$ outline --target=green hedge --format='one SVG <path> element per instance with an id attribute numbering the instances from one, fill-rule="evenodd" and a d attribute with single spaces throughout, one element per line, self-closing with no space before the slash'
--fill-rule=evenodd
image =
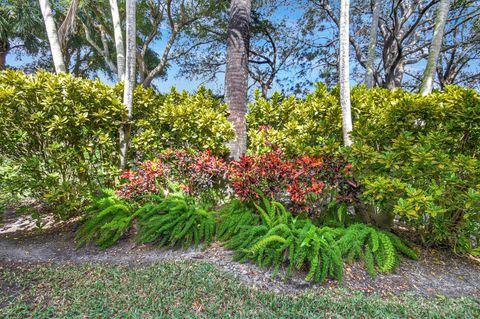
<path id="1" fill-rule="evenodd" d="M 249 147 L 249 152 L 256 153 L 264 153 L 271 150 L 272 146 L 281 148 L 289 156 L 300 156 L 306 154 L 323 154 L 340 148 L 342 139 L 341 118 L 341 111 L 337 91 L 329 92 L 324 84 L 318 84 L 316 90 L 304 99 L 297 99 L 293 96 L 284 97 L 279 93 L 274 93 L 271 99 L 267 101 L 256 94 L 256 100 L 249 107 L 250 111 L 247 116 Z"/>
<path id="2" fill-rule="evenodd" d="M 39 70 L 35 75 L 27 75 L 19 71 L 7 70 L 0 73 L 0 163 L 0 191 L 4 194 L 19 194 L 41 200 L 47 207 L 64 216 L 74 214 L 91 191 L 104 187 L 110 187 L 118 174 L 118 132 L 124 110 L 122 103 L 122 86 L 111 87 L 101 82 L 76 78 L 67 74 L 56 75 Z M 131 161 L 149 159 L 158 151 L 171 147 L 199 149 L 210 149 L 215 154 L 223 154 L 227 151 L 224 143 L 234 136 L 231 125 L 226 118 L 226 107 L 213 97 L 212 93 L 201 87 L 196 94 L 179 93 L 174 90 L 168 95 L 157 94 L 152 90 L 137 86 L 134 96 L 134 106 L 135 122 L 132 129 Z M 6 201 L 8 196 L 2 195 L 1 200 Z"/>
<path id="3" fill-rule="evenodd" d="M 354 130 L 353 134 L 354 144 L 351 149 L 342 150 L 341 115 L 337 89 L 329 93 L 323 85 L 319 85 L 316 91 L 304 99 L 284 98 L 276 93 L 270 101 L 258 98 L 251 105 L 248 117 L 249 129 L 249 151 L 254 152 L 265 152 L 275 147 L 281 148 L 289 155 L 300 155 L 305 153 L 346 152 L 353 165 L 354 174 L 362 186 L 362 200 L 365 205 L 361 209 L 368 209 L 378 215 L 397 216 L 408 225 L 412 226 L 425 242 L 451 246 L 460 251 L 471 251 L 479 245 L 480 223 L 480 96 L 476 91 L 452 86 L 446 87 L 445 92 L 435 92 L 425 97 L 401 90 L 353 88 L 351 98 Z"/>
<path id="4" fill-rule="evenodd" d="M 2 176 L 0 183 L 1 191 L 20 192 L 42 201 L 60 213 L 66 214 L 80 204 L 91 185 L 96 184 L 107 186 L 111 180 L 118 172 L 116 168 L 117 154 L 118 127 L 124 111 L 121 101 L 115 96 L 112 88 L 103 84 L 99 81 L 89 81 L 67 75 L 54 75 L 50 73 L 39 71 L 35 76 L 27 75 L 21 72 L 8 70 L 0 73 L 0 155 L 15 173 L 8 176 Z"/>
<path id="5" fill-rule="evenodd" d="M 231 123 L 227 121 L 227 106 L 213 96 L 212 92 L 203 87 L 199 88 L 194 95 L 184 91 L 180 93 L 173 88 L 169 94 L 155 94 L 152 89 L 148 89 L 138 86 L 135 91 L 134 102 L 134 111 L 132 145 L 132 150 L 134 157 L 142 160 L 150 159 L 161 151 L 169 148 L 180 149 L 211 150 L 214 155 L 225 155 L 228 151 L 226 142 L 234 138 L 234 133 Z"/>

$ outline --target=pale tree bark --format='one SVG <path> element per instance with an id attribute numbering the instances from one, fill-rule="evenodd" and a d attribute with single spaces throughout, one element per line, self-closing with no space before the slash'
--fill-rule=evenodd
<path id="1" fill-rule="evenodd" d="M 126 167 L 132 117 L 133 93 L 136 80 L 135 64 L 136 62 L 136 0 L 126 0 L 126 45 L 127 43 L 126 52 L 125 70 L 124 93 L 124 105 L 127 112 L 127 116 L 124 120 L 124 123 L 120 129 L 120 168 L 125 168 Z"/>
<path id="2" fill-rule="evenodd" d="M 435 25 L 432 42 L 430 46 L 427 65 L 426 65 L 420 89 L 420 93 L 424 96 L 432 92 L 433 86 L 433 82 L 437 64 L 442 44 L 444 32 L 450 6 L 450 0 L 441 0 L 438 7 L 436 15 Z"/>
<path id="3" fill-rule="evenodd" d="M 344 146 L 350 146 L 352 143 L 350 136 L 352 129 L 351 106 L 350 100 L 349 57 L 349 0 L 340 0 L 340 10 L 339 37 L 340 41 L 339 56 L 339 75 L 340 97 L 340 102 L 342 110 L 342 125 L 344 141 Z"/>
<path id="4" fill-rule="evenodd" d="M 39 0 L 41 10 L 45 25 L 50 46 L 55 69 L 56 73 L 66 72 L 66 69 L 59 40 L 56 28 L 52 11 L 49 0 Z"/>
<path id="5" fill-rule="evenodd" d="M 121 23 L 118 6 L 117 0 L 110 0 L 110 4 L 112 17 L 114 36 L 116 51 L 117 62 L 117 66 L 118 82 L 123 81 L 125 76 L 125 51 Z"/>
<path id="6" fill-rule="evenodd" d="M 374 2 L 372 16 L 372 25 L 370 31 L 368 49 L 368 55 L 366 65 L 365 83 L 368 88 L 373 88 L 375 84 L 374 81 L 374 69 L 375 57 L 377 41 L 378 26 L 381 9 L 381 0 L 373 0 Z"/>
<path id="7" fill-rule="evenodd" d="M 70 35 L 75 33 L 77 16 L 77 11 L 79 7 L 80 0 L 71 0 L 64 19 L 60 26 L 59 26 L 57 34 L 58 34 L 59 42 L 62 48 L 64 48 L 67 46 L 67 42 Z"/>
<path id="8" fill-rule="evenodd" d="M 118 73 L 115 63 L 111 60 L 106 32 L 103 26 L 99 26 L 100 30 L 99 31 L 102 44 L 102 47 L 99 46 L 92 37 L 91 33 L 88 27 L 84 23 L 83 26 L 86 40 L 104 59 L 105 63 L 112 73 Z"/>
<path id="9" fill-rule="evenodd" d="M 248 78 L 248 58 L 250 17 L 251 13 L 251 0 L 232 0 L 230 6 L 230 15 L 228 27 L 227 58 L 225 81 L 225 100 L 229 107 L 230 114 L 228 120 L 232 122 L 236 135 L 235 139 L 229 142 L 230 156 L 234 159 L 239 159 L 246 151 L 247 136 L 246 125 Z"/>

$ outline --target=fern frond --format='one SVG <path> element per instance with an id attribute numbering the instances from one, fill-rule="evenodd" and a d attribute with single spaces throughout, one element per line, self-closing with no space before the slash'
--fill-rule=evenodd
<path id="1" fill-rule="evenodd" d="M 102 248 L 108 248 L 118 241 L 123 234 L 127 231 L 133 218 L 137 216 L 135 213 L 135 206 L 126 200 L 118 198 L 114 192 L 110 190 L 103 190 L 101 195 L 93 199 L 92 203 L 87 208 L 87 218 L 84 224 L 78 230 L 75 236 L 77 243 L 77 248 L 91 242 Z"/>

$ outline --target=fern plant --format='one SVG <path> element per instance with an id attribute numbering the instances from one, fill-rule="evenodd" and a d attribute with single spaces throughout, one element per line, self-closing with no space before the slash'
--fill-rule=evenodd
<path id="1" fill-rule="evenodd" d="M 196 248 L 202 242 L 206 245 L 210 244 L 214 238 L 216 222 L 214 213 L 195 203 L 193 198 L 188 196 L 175 194 L 158 203 L 150 203 L 143 207 L 140 216 L 138 239 L 142 243 L 158 242 L 160 246 L 182 246 L 186 248 L 193 244 Z"/>
<path id="2" fill-rule="evenodd" d="M 293 218 L 282 205 L 274 201 L 269 201 L 263 198 L 263 207 L 256 206 L 261 218 L 261 224 L 254 224 L 240 227 L 238 232 L 229 239 L 225 247 L 235 250 L 234 259 L 241 262 L 250 260 L 264 267 L 274 266 L 273 276 L 276 276 L 281 266 L 286 265 L 285 280 L 294 268 L 307 270 L 306 280 L 318 282 L 323 282 L 328 276 L 341 282 L 343 274 L 343 257 L 350 263 L 355 259 L 362 259 L 369 274 L 374 276 L 377 268 L 380 272 L 392 271 L 399 263 L 399 253 L 416 260 L 416 253 L 396 236 L 390 233 L 362 224 L 354 224 L 347 228 L 318 227 L 307 219 Z"/>
<path id="3" fill-rule="evenodd" d="M 260 194 L 263 206 L 263 207 L 254 203 L 254 205 L 260 215 L 263 224 L 268 225 L 266 226 L 272 227 L 276 224 L 287 223 L 291 217 L 291 213 L 287 211 L 281 203 L 274 200 L 270 200 L 261 194 Z"/>
<path id="4" fill-rule="evenodd" d="M 132 220 L 137 216 L 136 211 L 136 205 L 126 200 L 117 197 L 113 190 L 102 190 L 101 195 L 95 198 L 87 209 L 87 218 L 84 224 L 77 230 L 75 238 L 79 247 L 91 242 L 100 247 L 105 249 L 111 246 L 118 241 L 123 234 L 127 231 L 130 226 Z"/>
<path id="5" fill-rule="evenodd" d="M 376 273 L 376 268 L 381 272 L 387 272 L 396 268 L 399 264 L 400 253 L 412 259 L 417 259 L 417 253 L 409 247 L 393 234 L 388 232 L 382 231 L 364 224 L 354 224 L 345 229 L 344 235 L 337 241 L 343 255 L 350 264 L 355 259 L 359 259 L 363 261 L 368 272 L 373 277 Z"/>
<path id="6" fill-rule="evenodd" d="M 273 200 L 269 200 L 261 194 L 261 196 L 263 207 L 254 203 L 257 210 L 260 221 L 260 224 L 256 223 L 248 226 L 241 227 L 235 236 L 232 236 L 226 245 L 226 247 L 235 251 L 234 259 L 243 262 L 251 258 L 249 250 L 258 242 L 265 239 L 262 237 L 267 235 L 271 229 L 275 229 L 276 225 L 286 224 L 291 217 L 291 214 L 286 210 L 282 204 Z"/>
<path id="7" fill-rule="evenodd" d="M 341 252 L 338 248 L 335 241 L 339 234 L 338 230 L 326 227 L 321 229 L 312 224 L 310 220 L 293 218 L 291 214 L 279 203 L 275 201 L 269 201 L 262 196 L 263 207 L 256 205 L 261 218 L 261 224 L 243 227 L 240 232 L 231 238 L 226 247 L 235 250 L 234 258 L 241 262 L 250 260 L 264 267 L 274 266 L 273 276 L 276 276 L 282 264 L 288 265 L 286 270 L 285 279 L 287 279 L 294 267 L 300 269 L 304 267 L 308 268 L 307 280 L 318 281 L 323 281 L 328 274 L 340 281 L 343 273 L 343 264 L 341 258 Z"/>
<path id="8" fill-rule="evenodd" d="M 219 211 L 219 218 L 216 236 L 219 240 L 223 241 L 227 241 L 237 234 L 245 228 L 255 225 L 259 225 L 260 221 L 259 215 L 255 213 L 252 209 L 248 208 L 245 204 L 238 200 L 233 200 L 225 206 Z"/>

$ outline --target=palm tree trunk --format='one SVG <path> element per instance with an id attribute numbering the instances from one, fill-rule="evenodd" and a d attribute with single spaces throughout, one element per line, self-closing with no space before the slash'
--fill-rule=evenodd
<path id="1" fill-rule="evenodd" d="M 368 48 L 368 56 L 366 64 L 366 68 L 365 83 L 368 88 L 374 88 L 374 66 L 376 49 L 377 41 L 377 31 L 379 22 L 379 18 L 381 9 L 381 0 L 374 0 L 374 5 L 372 15 L 372 25 L 370 31 L 369 43 Z"/>
<path id="2" fill-rule="evenodd" d="M 0 70 L 4 70 L 6 67 L 6 60 L 7 52 L 5 51 L 1 51 L 0 54 Z"/>
<path id="3" fill-rule="evenodd" d="M 247 101 L 248 79 L 248 68 L 249 29 L 251 10 L 251 0 L 231 0 L 230 9 L 230 15 L 228 27 L 227 58 L 225 81 L 225 100 L 229 107 L 230 114 L 228 120 L 232 122 L 236 135 L 235 139 L 229 142 L 230 156 L 234 159 L 239 159 L 246 151 L 247 138 L 246 125 Z"/>
<path id="4" fill-rule="evenodd" d="M 66 72 L 66 69 L 58 36 L 49 0 L 39 0 L 40 5 L 45 25 L 50 46 L 53 60 L 56 73 Z"/>
<path id="5" fill-rule="evenodd" d="M 117 60 L 117 64 L 118 82 L 123 81 L 125 76 L 125 51 L 122 31 L 120 18 L 117 0 L 110 0 L 110 4 L 113 24 L 114 30 L 114 36 L 116 51 Z"/>
<path id="6" fill-rule="evenodd" d="M 450 0 L 441 0 L 439 4 L 438 9 L 436 15 L 435 25 L 432 42 L 430 46 L 428 60 L 424 73 L 420 89 L 420 93 L 424 96 L 432 92 L 433 86 L 433 81 L 440 52 L 442 44 L 445 26 L 447 20 L 450 4 Z"/>
<path id="7" fill-rule="evenodd" d="M 349 0 L 340 0 L 340 23 L 339 27 L 340 37 L 339 62 L 339 75 L 340 97 L 340 102 L 342 110 L 342 123 L 344 142 L 344 146 L 350 146 L 352 143 L 350 136 L 352 129 L 351 106 L 350 100 L 349 57 Z"/>
<path id="8" fill-rule="evenodd" d="M 6 59 L 9 49 L 9 43 L 7 38 L 5 41 L 0 40 L 0 70 L 4 70 L 6 67 Z"/>
<path id="9" fill-rule="evenodd" d="M 120 168 L 122 169 L 126 167 L 127 159 L 127 155 L 130 136 L 131 123 L 132 119 L 133 93 L 136 80 L 135 64 L 136 60 L 136 0 L 126 0 L 126 41 L 127 45 L 126 52 L 125 71 L 124 94 L 124 104 L 127 112 L 127 116 L 124 120 L 124 123 L 120 129 Z"/>

